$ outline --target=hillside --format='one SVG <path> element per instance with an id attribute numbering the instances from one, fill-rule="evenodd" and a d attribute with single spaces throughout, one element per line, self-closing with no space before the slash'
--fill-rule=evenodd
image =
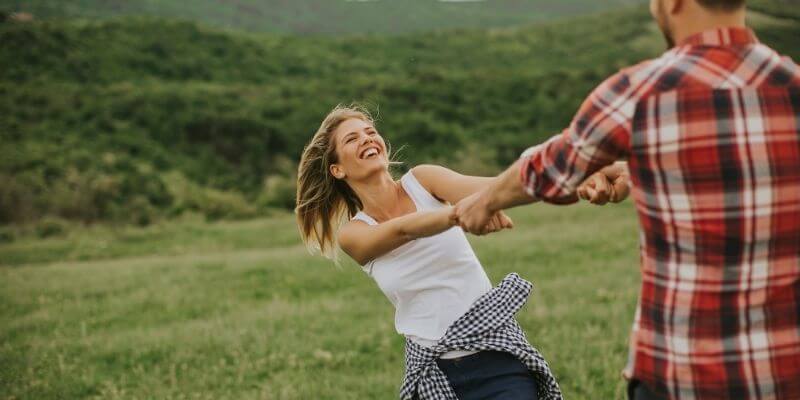
<path id="1" fill-rule="evenodd" d="M 110 220 L 142 223 L 192 210 L 213 218 L 251 216 L 269 207 L 291 206 L 294 161 L 326 112 L 337 103 L 366 102 L 379 114 L 379 130 L 402 151 L 401 158 L 411 165 L 421 162 L 441 162 L 468 173 L 492 173 L 518 155 L 520 150 L 563 129 L 586 94 L 604 78 L 620 68 L 659 54 L 665 45 L 645 9 L 638 8 L 525 28 L 437 32 L 394 37 L 356 37 L 325 39 L 225 32 L 190 23 L 146 18 L 130 18 L 107 21 L 66 20 L 0 24 L 0 160 L 0 223 L 27 223 L 48 215 L 90 222 Z M 754 13 L 751 20 L 762 40 L 799 60 L 800 23 Z"/>
<path id="2" fill-rule="evenodd" d="M 0 10 L 28 12 L 43 18 L 101 18 L 127 16 L 142 16 L 187 19 L 218 27 L 277 33 L 301 34 L 403 33 L 461 28 L 503 27 L 551 20 L 555 18 L 593 13 L 635 4 L 643 4 L 646 0 L 605 0 L 601 2 L 589 0 L 510 0 L 472 1 L 408 0 L 397 1 L 377 0 L 372 1 L 336 0 L 193 0 L 188 7 L 186 1 L 172 0 L 129 1 L 125 0 L 90 0 L 74 1 L 52 0 L 0 0 Z"/>

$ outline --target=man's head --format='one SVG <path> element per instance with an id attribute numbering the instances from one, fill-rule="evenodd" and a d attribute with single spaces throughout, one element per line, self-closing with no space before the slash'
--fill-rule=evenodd
<path id="1" fill-rule="evenodd" d="M 746 1 L 742 0 L 651 0 L 650 10 L 665 37 L 670 48 L 690 33 L 695 33 L 715 25 L 722 26 L 731 25 L 732 22 L 742 20 Z"/>

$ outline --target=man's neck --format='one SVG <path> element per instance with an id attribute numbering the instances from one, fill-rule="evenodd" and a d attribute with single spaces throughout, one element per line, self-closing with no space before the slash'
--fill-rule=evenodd
<path id="1" fill-rule="evenodd" d="M 741 10 L 727 13 L 715 12 L 711 12 L 703 9 L 697 10 L 692 17 L 683 18 L 683 20 L 675 21 L 674 28 L 672 29 L 674 42 L 679 45 L 688 38 L 696 34 L 715 29 L 738 27 L 742 28 L 746 27 L 745 19 L 746 13 L 744 7 Z"/>

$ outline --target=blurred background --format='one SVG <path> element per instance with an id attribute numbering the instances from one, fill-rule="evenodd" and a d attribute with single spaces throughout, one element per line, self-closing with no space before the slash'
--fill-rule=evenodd
<path id="1" fill-rule="evenodd" d="M 360 1 L 324 0 L 198 0 L 190 1 L 148 0 L 126 1 L 102 0 L 0 0 L 0 75 L 2 156 L 0 167 L 0 222 L 4 225 L 42 224 L 43 233 L 67 222 L 143 224 L 194 212 L 211 219 L 242 218 L 266 214 L 270 208 L 287 209 L 293 205 L 293 175 L 300 152 L 326 113 L 338 103 L 361 102 L 369 106 L 379 119 L 379 129 L 397 147 L 406 146 L 400 157 L 411 165 L 421 162 L 440 162 L 468 173 L 492 173 L 516 157 L 521 150 L 563 129 L 586 94 L 607 76 L 625 66 L 659 54 L 665 47 L 641 0 L 586 1 L 510 0 L 466 1 L 406 0 Z M 767 43 L 790 55 L 798 53 L 797 1 L 753 0 L 752 23 Z"/>
<path id="2" fill-rule="evenodd" d="M 382 135 L 390 141 L 407 168 L 420 163 L 439 163 L 467 174 L 496 174 L 524 149 L 564 129 L 586 95 L 605 78 L 621 68 L 661 54 L 666 47 L 642 0 L 0 0 L 0 399 L 89 398 L 394 398 L 402 375 L 402 340 L 393 332 L 391 307 L 369 279 L 347 262 L 340 268 L 304 253 L 292 216 L 295 174 L 300 152 L 328 111 L 338 103 L 360 102 L 372 110 Z M 514 211 L 520 231 L 474 242 L 494 282 L 515 269 L 542 287 L 521 319 L 532 340 L 548 356 L 569 398 L 623 398 L 620 375 L 637 287 L 636 223 L 630 203 L 605 209 L 541 207 Z M 750 0 L 749 22 L 763 42 L 796 60 L 800 59 L 800 0 Z"/>

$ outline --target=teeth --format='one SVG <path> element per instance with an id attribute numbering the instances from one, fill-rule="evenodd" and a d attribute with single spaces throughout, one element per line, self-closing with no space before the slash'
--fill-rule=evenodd
<path id="1" fill-rule="evenodd" d="M 366 150 L 363 157 L 366 158 L 371 157 L 369 156 L 377 155 L 378 153 L 378 151 L 376 149 L 372 148 L 367 150 Z"/>

